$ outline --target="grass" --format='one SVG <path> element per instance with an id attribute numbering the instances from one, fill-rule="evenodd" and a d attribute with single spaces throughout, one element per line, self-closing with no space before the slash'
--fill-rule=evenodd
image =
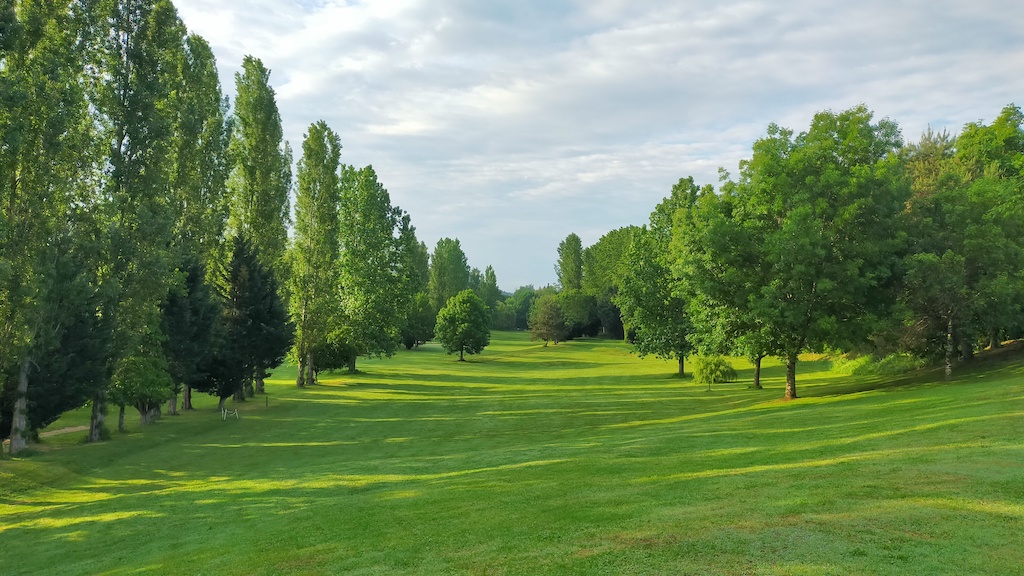
<path id="1" fill-rule="evenodd" d="M 670 376 L 675 364 L 633 357 L 624 344 L 593 339 L 543 347 L 516 333 L 497 333 L 485 353 L 461 364 L 432 344 L 390 359 L 361 361 L 359 375 L 327 375 L 320 386 L 296 391 L 293 368 L 281 367 L 268 382 L 269 395 L 239 405 L 241 420 L 221 421 L 213 398 L 197 398 L 198 410 L 140 429 L 133 411 L 129 431 L 101 445 L 82 445 L 80 432 L 47 437 L 30 458 L 0 460 L 0 574 L 861 574 L 1019 574 L 1024 556 L 1024 363 L 1012 353 L 944 383 L 935 371 L 894 378 L 834 375 L 829 361 L 810 358 L 798 367 L 798 402 L 781 403 L 785 367 L 766 363 L 762 390 L 750 390 L 751 367 L 738 362 L 738 382 L 705 388 Z M 73 412 L 50 428 L 79 425 L 84 415 Z"/>

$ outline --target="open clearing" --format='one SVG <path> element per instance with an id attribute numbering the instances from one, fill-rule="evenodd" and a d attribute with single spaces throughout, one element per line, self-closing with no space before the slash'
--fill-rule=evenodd
<path id="1" fill-rule="evenodd" d="M 936 371 L 897 381 L 832 375 L 827 362 L 800 362 L 797 402 L 781 403 L 784 369 L 768 363 L 764 390 L 747 390 L 752 371 L 740 364 L 740 381 L 707 390 L 670 376 L 675 363 L 636 358 L 623 343 L 593 340 L 543 347 L 519 333 L 496 333 L 485 354 L 460 364 L 434 344 L 387 359 L 359 362 L 360 375 L 326 374 L 320 386 L 296 391 L 293 368 L 283 367 L 268 383 L 269 395 L 239 405 L 241 420 L 222 421 L 211 397 L 197 397 L 199 409 L 140 430 L 135 410 L 129 410 L 129 432 L 101 445 L 82 445 L 80 432 L 50 436 L 27 458 L 0 460 L 0 574 L 602 574 L 1019 574 L 1024 561 L 1024 365 L 1013 359 L 981 364 L 947 384 Z M 51 425 L 53 430 L 82 425 L 88 418 L 83 409 Z"/>

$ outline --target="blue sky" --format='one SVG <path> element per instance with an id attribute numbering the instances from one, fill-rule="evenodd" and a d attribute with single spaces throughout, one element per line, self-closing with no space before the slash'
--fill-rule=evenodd
<path id="1" fill-rule="evenodd" d="M 771 122 L 803 131 L 816 111 L 844 109 L 863 102 L 877 115 L 898 121 L 907 140 L 916 140 L 927 127 L 956 133 L 967 121 L 991 121 L 1006 104 L 1024 105 L 1024 10 L 1014 0 L 833 2 L 816 0 L 723 2 L 627 0 L 481 2 L 469 0 L 341 2 L 317 0 L 175 0 L 185 25 L 208 40 L 217 56 L 225 92 L 233 95 L 235 74 L 245 53 L 261 58 L 270 70 L 288 141 L 299 151 L 306 127 L 322 118 L 341 136 L 344 163 L 373 166 L 394 201 L 411 214 L 419 236 L 431 248 L 442 236 L 459 237 L 472 267 L 494 266 L 502 289 L 553 283 L 557 244 L 572 231 L 588 246 L 613 228 L 646 222 L 648 214 L 679 178 L 691 175 L 700 183 L 716 183 L 718 166 L 733 172 Z"/>

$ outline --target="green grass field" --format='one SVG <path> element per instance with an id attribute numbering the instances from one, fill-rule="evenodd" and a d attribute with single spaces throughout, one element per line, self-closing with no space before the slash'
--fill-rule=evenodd
<path id="1" fill-rule="evenodd" d="M 750 366 L 738 364 L 740 381 L 707 390 L 671 376 L 675 363 L 636 358 L 623 343 L 593 340 L 542 347 L 522 334 L 497 333 L 486 353 L 460 364 L 434 344 L 387 359 L 360 362 L 360 375 L 328 374 L 316 388 L 295 390 L 293 369 L 281 368 L 268 383 L 268 395 L 239 405 L 241 420 L 222 421 L 212 398 L 200 397 L 199 409 L 140 430 L 134 410 L 129 412 L 129 432 L 100 445 L 81 445 L 82 432 L 50 436 L 27 458 L 0 460 L 0 574 L 735 574 L 1021 574 L 1024 569 L 1024 362 L 1012 354 L 965 371 L 949 384 L 933 371 L 898 380 L 832 375 L 827 361 L 800 362 L 797 402 L 781 403 L 784 369 L 773 363 L 766 368 L 765 390 L 749 390 Z M 51 429 L 84 424 L 87 413 L 68 414 Z"/>

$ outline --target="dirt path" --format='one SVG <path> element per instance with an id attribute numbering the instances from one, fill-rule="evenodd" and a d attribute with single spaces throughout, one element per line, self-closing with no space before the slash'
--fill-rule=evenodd
<path id="1" fill-rule="evenodd" d="M 89 429 L 89 426 L 75 426 L 73 427 L 67 427 L 55 430 L 42 432 L 38 435 L 42 438 L 63 434 L 86 431 Z"/>

